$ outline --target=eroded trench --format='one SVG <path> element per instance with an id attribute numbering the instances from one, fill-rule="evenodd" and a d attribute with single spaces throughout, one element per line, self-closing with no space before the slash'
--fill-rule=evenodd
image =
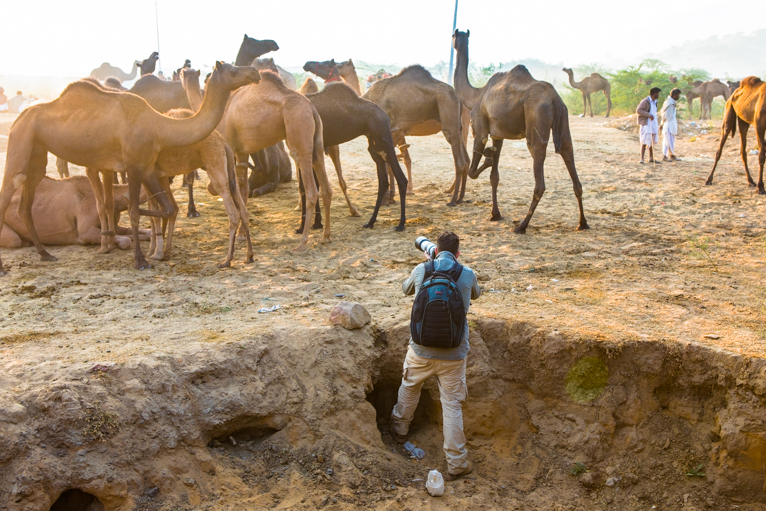
<path id="1" fill-rule="evenodd" d="M 408 334 L 406 322 L 351 331 L 323 327 L 308 331 L 284 331 L 238 342 L 236 346 L 172 360 L 134 361 L 90 376 L 86 385 L 77 374 L 69 384 L 32 387 L 18 402 L 28 411 L 0 440 L 19 435 L 1 452 L 0 469 L 11 476 L 0 481 L 0 508 L 32 510 L 213 509 L 229 505 L 257 509 L 353 509 L 366 507 L 419 505 L 426 496 L 422 483 L 430 467 L 445 471 L 437 382 L 427 382 L 408 438 L 427 453 L 421 461 L 413 460 L 388 434 L 389 415 L 396 399 Z M 464 406 L 464 422 L 470 456 L 478 468 L 467 482 L 453 483 L 444 498 L 456 504 L 521 509 L 727 509 L 761 509 L 766 500 L 766 364 L 762 361 L 697 345 L 655 341 L 627 342 L 573 338 L 529 324 L 486 319 L 473 323 L 467 376 L 469 396 Z"/>

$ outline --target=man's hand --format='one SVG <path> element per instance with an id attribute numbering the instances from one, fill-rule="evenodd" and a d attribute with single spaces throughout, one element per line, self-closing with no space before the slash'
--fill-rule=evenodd
<path id="1" fill-rule="evenodd" d="M 649 116 L 650 120 L 654 120 L 654 116 L 650 114 Z"/>

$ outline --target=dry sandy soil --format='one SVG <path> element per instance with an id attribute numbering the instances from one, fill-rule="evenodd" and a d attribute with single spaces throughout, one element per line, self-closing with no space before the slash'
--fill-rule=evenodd
<path id="1" fill-rule="evenodd" d="M 227 223 L 222 204 L 198 180 L 194 189 L 201 218 L 179 218 L 171 259 L 142 272 L 133 269 L 131 252 L 96 254 L 95 247 L 50 247 L 58 262 L 42 263 L 33 248 L 1 251 L 10 274 L 0 280 L 0 404 L 27 407 L 11 422 L 21 438 L 3 463 L 18 478 L 0 487 L 0 509 L 46 509 L 66 488 L 83 488 L 97 495 L 96 476 L 53 484 L 37 434 L 64 434 L 39 427 L 52 412 L 39 403 L 64 399 L 52 390 L 57 384 L 80 396 L 67 424 L 73 437 L 59 446 L 57 476 L 65 480 L 83 447 L 91 445 L 105 465 L 110 452 L 131 453 L 125 442 L 133 426 L 119 391 L 101 381 L 109 376 L 129 387 L 131 370 L 140 375 L 145 399 L 153 399 L 151 367 L 164 366 L 156 378 L 173 380 L 189 366 L 220 363 L 270 350 L 276 367 L 301 367 L 300 385 L 334 388 L 296 398 L 326 404 L 315 428 L 294 426 L 298 417 L 308 425 L 306 402 L 288 410 L 275 405 L 251 424 L 199 426 L 200 434 L 148 453 L 122 490 L 104 490 L 99 496 L 107 509 L 294 508 L 353 509 L 364 506 L 389 509 L 445 509 L 451 505 L 514 509 L 730 509 L 762 509 L 763 498 L 720 475 L 738 468 L 763 475 L 759 462 L 726 461 L 720 406 L 706 409 L 707 400 L 734 393 L 746 379 L 754 410 L 764 405 L 762 362 L 766 353 L 764 303 L 766 239 L 762 233 L 766 199 L 747 187 L 736 141 L 728 143 L 713 186 L 704 186 L 718 141 L 718 126 L 689 126 L 677 144 L 681 163 L 638 164 L 638 136 L 621 128 L 632 120 L 570 117 L 589 231 L 577 232 L 577 205 L 566 169 L 550 145 L 546 165 L 546 191 L 525 236 L 511 232 L 526 213 L 533 191 L 532 161 L 523 141 L 506 141 L 501 158 L 499 205 L 505 220 L 490 223 L 491 194 L 488 171 L 468 184 L 466 202 L 454 208 L 445 206 L 454 172 L 447 143 L 440 135 L 410 139 L 415 192 L 407 197 L 407 230 L 397 234 L 398 205 L 383 207 L 374 230 L 363 229 L 375 201 L 374 169 L 362 139 L 341 147 L 349 194 L 363 216 L 350 218 L 327 157 L 326 162 L 334 188 L 331 244 L 317 244 L 319 231 L 312 232 L 309 251 L 295 254 L 298 193 L 295 181 L 249 203 L 256 263 L 243 265 L 244 247 L 239 241 L 232 269 L 215 267 L 225 257 Z M 450 229 L 461 236 L 461 261 L 476 270 L 485 294 L 471 306 L 472 346 L 466 425 L 477 470 L 469 482 L 449 485 L 444 499 L 430 499 L 421 486 L 429 466 L 445 470 L 440 447 L 438 392 L 431 386 L 418 439 L 429 454 L 422 462 L 412 462 L 374 427 L 374 409 L 385 432 L 385 413 L 403 356 L 411 297 L 402 296 L 400 283 L 423 257 L 411 243 L 417 235 L 433 236 Z M 617 420 L 599 434 L 588 428 L 601 421 L 597 406 L 618 409 L 632 398 L 606 405 L 605 394 L 586 405 L 566 404 L 563 381 L 580 356 L 602 357 L 609 369 L 609 387 L 645 377 L 633 371 L 625 350 L 659 349 L 663 360 L 687 360 L 703 369 L 692 387 L 723 386 L 677 407 L 660 389 L 689 386 L 664 380 L 648 390 L 637 417 Z M 327 324 L 330 309 L 341 299 L 363 303 L 375 324 L 352 336 Z M 742 450 L 766 463 L 763 426 L 748 431 L 754 441 Z M 547 347 L 563 338 L 571 358 L 546 363 Z M 539 365 L 539 389 L 521 391 L 521 373 Z M 26 484 L 19 477 L 23 455 L 40 463 Z M 350 465 L 356 464 L 353 475 L 333 481 L 325 470 Z M 108 424 L 90 398 L 114 412 L 115 433 Z M 188 461 L 174 461 L 168 449 L 196 452 Z M 497 419 L 504 406 L 524 408 L 512 419 Z M 101 434 L 85 434 L 87 423 L 98 415 Z M 330 444 L 326 439 L 347 428 L 360 430 Z M 663 361 L 653 374 L 681 376 Z M 516 392 L 527 392 L 523 405 L 501 397 Z M 557 419 L 535 420 L 549 404 Z M 12 117 L 0 117 L 0 134 L 7 135 Z M 578 446 L 561 445 L 581 427 Z M 188 477 L 181 465 L 203 459 Z M 335 404 L 342 383 L 354 390 Z M 700 361 L 710 356 L 727 358 L 719 365 Z M 8 138 L 1 136 L 0 159 L 4 161 Z M 87 394 L 103 383 L 108 395 Z M 186 191 L 178 189 L 175 198 L 185 206 Z M 259 308 L 282 305 L 276 312 L 258 313 Z M 216 392 L 235 392 L 220 380 Z M 572 467 L 583 461 L 586 480 Z M 695 477 L 698 460 L 708 475 Z M 55 160 L 50 159 L 48 173 L 55 177 Z M 514 362 L 515 349 L 529 353 Z M 311 365 L 321 351 L 324 364 Z M 208 410 L 189 412 L 199 420 Z M 227 439 L 243 435 L 238 447 Z M 344 367 L 350 359 L 362 367 Z"/>

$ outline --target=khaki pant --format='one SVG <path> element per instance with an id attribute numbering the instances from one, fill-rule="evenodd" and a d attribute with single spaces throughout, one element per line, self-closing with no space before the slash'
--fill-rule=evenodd
<path id="1" fill-rule="evenodd" d="M 466 377 L 466 359 L 458 360 L 447 360 L 429 359 L 418 356 L 410 347 L 407 352 L 403 367 L 403 378 L 398 394 L 398 401 L 392 412 L 392 423 L 397 434 L 406 435 L 408 431 L 419 401 L 422 386 L 425 380 L 433 375 L 437 377 L 443 413 L 443 431 L 444 441 L 443 448 L 446 456 L 449 473 L 460 473 L 467 465 L 467 451 L 465 447 L 466 442 L 463 428 L 462 403 L 467 396 Z"/>

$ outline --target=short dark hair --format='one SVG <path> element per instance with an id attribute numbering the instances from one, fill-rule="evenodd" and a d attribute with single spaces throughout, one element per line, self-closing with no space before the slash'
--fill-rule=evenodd
<path id="1" fill-rule="evenodd" d="M 436 242 L 439 252 L 443 252 L 445 251 L 451 253 L 456 256 L 459 249 L 459 237 L 454 233 L 449 231 L 445 231 L 438 235 Z"/>
<path id="2" fill-rule="evenodd" d="M 680 89 L 676 88 L 675 88 L 671 90 L 670 95 L 672 96 L 677 93 L 678 94 L 680 95 L 683 92 Z"/>
<path id="3" fill-rule="evenodd" d="M 658 93 L 662 90 L 661 89 L 657 87 L 653 87 L 650 91 L 650 95 L 657 93 Z"/>

